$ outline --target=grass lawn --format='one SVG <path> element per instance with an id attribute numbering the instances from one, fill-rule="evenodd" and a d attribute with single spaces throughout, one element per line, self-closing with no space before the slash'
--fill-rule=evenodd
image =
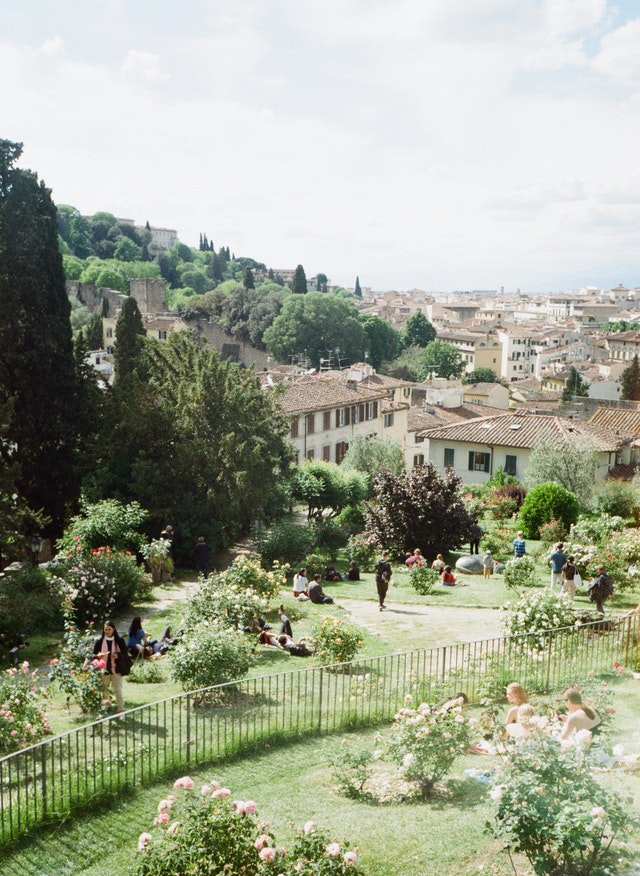
<path id="1" fill-rule="evenodd" d="M 436 872 L 444 876 L 463 873 L 513 874 L 499 842 L 485 835 L 484 824 L 490 812 L 486 786 L 464 776 L 464 769 L 491 767 L 494 758 L 467 755 L 455 763 L 445 791 L 432 803 L 370 805 L 341 797 L 331 777 L 330 753 L 342 744 L 342 736 L 332 736 L 266 749 L 248 759 L 235 759 L 190 775 L 197 781 L 214 778 L 230 788 L 235 798 L 256 800 L 260 817 L 270 822 L 280 842 L 288 843 L 297 828 L 310 818 L 338 839 L 346 838 L 359 847 L 363 869 L 370 876 L 420 876 Z M 171 790 L 169 781 L 152 787 L 120 797 L 96 813 L 87 813 L 81 821 L 72 821 L 54 831 L 45 832 L 2 858 L 2 876 L 120 876 L 129 872 L 139 834 L 151 827 L 158 800 Z M 613 743 L 622 742 L 627 752 L 640 752 L 640 726 L 636 718 L 640 709 L 640 683 L 627 678 L 616 684 Z M 632 798 L 631 810 L 640 817 L 640 772 L 617 770 L 599 775 L 602 783 Z M 349 745 L 375 749 L 374 730 L 364 730 L 346 736 Z M 631 851 L 640 855 L 640 830 L 630 845 Z M 519 861 L 518 872 L 524 872 L 524 865 Z"/>

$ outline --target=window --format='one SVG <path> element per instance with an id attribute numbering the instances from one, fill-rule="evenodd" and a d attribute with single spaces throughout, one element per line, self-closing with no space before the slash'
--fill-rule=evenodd
<path id="1" fill-rule="evenodd" d="M 306 459 L 309 460 L 313 460 L 315 457 L 315 453 L 314 449 L 309 449 L 306 454 Z"/>
<path id="2" fill-rule="evenodd" d="M 411 394 L 411 387 L 406 387 L 404 388 L 403 389 L 403 397 L 405 398 L 409 398 Z"/>
<path id="3" fill-rule="evenodd" d="M 516 476 L 517 462 L 517 456 L 507 454 L 505 457 L 504 473 L 512 476 Z"/>
<path id="4" fill-rule="evenodd" d="M 359 423 L 361 418 L 361 411 L 360 406 L 354 406 L 352 410 L 352 422 L 355 424 Z"/>
<path id="5" fill-rule="evenodd" d="M 425 465 L 424 464 L 425 459 L 424 454 L 415 454 L 413 460 L 413 467 L 415 468 L 421 466 Z"/>
<path id="6" fill-rule="evenodd" d="M 324 445 L 322 448 L 322 457 L 323 461 L 330 462 L 331 456 L 331 445 Z"/>
<path id="7" fill-rule="evenodd" d="M 107 329 L 106 332 L 106 337 L 109 339 L 113 337 L 113 330 L 111 329 Z"/>
<path id="8" fill-rule="evenodd" d="M 348 449 L 348 443 L 343 441 L 344 442 L 338 442 L 335 447 L 335 462 L 340 465 Z"/>
<path id="9" fill-rule="evenodd" d="M 350 408 L 341 408 L 336 411 L 336 427 L 346 426 L 350 424 Z"/>
<path id="10" fill-rule="evenodd" d="M 297 418 L 291 422 L 291 431 L 290 436 L 293 440 L 299 436 L 299 421 Z"/>
<path id="11" fill-rule="evenodd" d="M 323 414 L 323 430 L 326 431 L 330 430 L 331 426 L 331 412 L 326 410 Z"/>
<path id="12" fill-rule="evenodd" d="M 166 340 L 167 338 L 167 331 L 165 330 L 159 330 L 158 333 L 158 339 L 161 340 Z"/>
<path id="13" fill-rule="evenodd" d="M 454 468 L 454 458 L 455 452 L 453 448 L 444 448 L 444 467 L 447 468 L 449 467 Z"/>
<path id="14" fill-rule="evenodd" d="M 366 420 L 370 420 L 375 418 L 377 414 L 376 409 L 376 402 L 368 402 L 366 409 Z"/>
<path id="15" fill-rule="evenodd" d="M 305 422 L 306 434 L 313 434 L 315 430 L 315 413 L 310 413 L 306 415 Z"/>
<path id="16" fill-rule="evenodd" d="M 394 414 L 393 412 L 384 415 L 384 428 L 393 426 L 394 422 Z"/>
<path id="17" fill-rule="evenodd" d="M 415 443 L 423 443 L 425 439 L 423 435 L 417 434 L 416 433 L 415 439 Z"/>
<path id="18" fill-rule="evenodd" d="M 469 470 L 471 471 L 490 472 L 490 453 L 479 452 L 469 451 Z"/>

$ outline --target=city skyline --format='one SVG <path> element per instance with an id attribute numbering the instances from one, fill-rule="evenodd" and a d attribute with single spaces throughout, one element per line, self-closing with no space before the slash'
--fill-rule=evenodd
<path id="1" fill-rule="evenodd" d="M 635 154 L 636 118 L 640 101 L 640 11 L 634 3 L 599 0 L 379 0 L 240 0 L 233 4 L 195 0 L 182 10 L 163 0 L 107 0 L 98 8 L 73 0 L 43 4 L 29 0 L 0 10 L 0 70 L 8 86 L 0 95 L 4 138 L 25 143 L 21 166 L 33 168 L 52 190 L 54 199 L 88 214 L 101 210 L 178 230 L 181 241 L 197 247 L 199 234 L 275 268 L 303 264 L 308 276 L 323 271 L 339 284 L 399 289 L 520 289 L 525 293 L 640 284 L 640 171 Z"/>

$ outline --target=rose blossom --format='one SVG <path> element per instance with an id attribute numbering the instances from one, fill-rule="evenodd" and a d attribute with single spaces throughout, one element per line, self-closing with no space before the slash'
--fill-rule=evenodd
<path id="1" fill-rule="evenodd" d="M 145 850 L 152 842 L 152 836 L 148 833 L 143 833 L 139 835 L 138 846 L 138 850 L 141 851 Z"/>
<path id="2" fill-rule="evenodd" d="M 307 835 L 313 833 L 315 829 L 315 826 L 313 821 L 308 821 L 304 826 L 304 834 Z"/>
<path id="3" fill-rule="evenodd" d="M 245 811 L 245 805 L 244 801 L 236 800 L 231 804 L 231 808 L 239 814 L 243 814 Z"/>
<path id="4" fill-rule="evenodd" d="M 212 793 L 212 788 L 209 784 L 204 784 L 201 789 L 201 793 L 203 797 L 207 797 L 208 795 Z"/>
<path id="5" fill-rule="evenodd" d="M 344 853 L 343 859 L 344 863 L 348 866 L 354 866 L 357 862 L 357 855 L 355 851 L 348 851 Z"/>
<path id="6" fill-rule="evenodd" d="M 255 814 L 257 809 L 257 805 L 254 801 L 250 800 L 245 802 L 244 807 L 244 812 L 249 815 Z"/>
<path id="7" fill-rule="evenodd" d="M 171 836 L 175 835 L 178 831 L 180 827 L 181 823 L 179 821 L 175 821 L 168 827 L 167 832 L 167 836 Z"/>
<path id="8" fill-rule="evenodd" d="M 218 788 L 213 792 L 212 796 L 215 798 L 227 797 L 230 796 L 231 791 L 227 788 Z"/>
<path id="9" fill-rule="evenodd" d="M 266 834 L 261 834 L 254 842 L 254 846 L 257 850 L 261 850 L 269 840 L 269 836 Z"/>
<path id="10" fill-rule="evenodd" d="M 326 846 L 326 850 L 328 854 L 332 857 L 337 857 L 340 853 L 340 847 L 338 843 L 333 842 Z"/>
<path id="11" fill-rule="evenodd" d="M 409 753 L 404 756 L 403 761 L 403 765 L 406 769 L 407 768 L 413 765 L 414 761 L 414 755 L 411 753 Z"/>
<path id="12" fill-rule="evenodd" d="M 267 862 L 272 862 L 275 858 L 276 853 L 274 848 L 266 846 L 260 850 L 259 855 L 261 859 Z"/>
<path id="13" fill-rule="evenodd" d="M 173 802 L 168 799 L 162 799 L 159 803 L 157 809 L 159 814 L 170 811 Z"/>
<path id="14" fill-rule="evenodd" d="M 193 780 L 189 776 L 185 776 L 178 779 L 174 782 L 174 788 L 178 788 L 191 789 L 193 786 Z"/>
<path id="15" fill-rule="evenodd" d="M 501 802 L 503 795 L 503 786 L 498 786 L 490 789 L 489 794 L 491 798 L 494 802 Z"/>

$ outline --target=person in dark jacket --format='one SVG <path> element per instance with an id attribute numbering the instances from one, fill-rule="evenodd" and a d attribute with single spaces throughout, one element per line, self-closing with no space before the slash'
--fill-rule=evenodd
<path id="1" fill-rule="evenodd" d="M 206 577 L 208 573 L 208 569 L 210 549 L 203 536 L 200 536 L 196 544 L 193 549 L 193 554 L 194 560 L 198 573 L 204 577 Z"/>
<path id="2" fill-rule="evenodd" d="M 379 611 L 386 610 L 385 599 L 387 594 L 392 573 L 392 568 L 388 558 L 389 554 L 388 550 L 383 550 L 382 554 L 375 567 L 376 585 L 379 602 Z"/>
<path id="3" fill-rule="evenodd" d="M 316 574 L 312 582 L 310 583 L 308 591 L 310 600 L 316 604 L 333 604 L 334 601 L 331 597 L 324 593 L 321 582 L 321 574 Z"/>
<path id="4" fill-rule="evenodd" d="M 604 613 L 604 602 L 613 597 L 613 585 L 610 576 L 606 573 L 602 564 L 596 566 L 597 577 L 592 580 L 588 589 L 589 599 L 596 604 L 596 610 L 600 613 Z"/>
<path id="5" fill-rule="evenodd" d="M 121 714 L 124 710 L 124 700 L 122 686 L 123 676 L 128 675 L 130 670 L 131 662 L 124 639 L 118 634 L 113 620 L 105 620 L 102 636 L 95 640 L 93 651 L 94 655 L 93 665 L 103 672 L 102 678 L 103 688 L 106 694 L 111 685 L 116 701 L 116 712 Z"/>

